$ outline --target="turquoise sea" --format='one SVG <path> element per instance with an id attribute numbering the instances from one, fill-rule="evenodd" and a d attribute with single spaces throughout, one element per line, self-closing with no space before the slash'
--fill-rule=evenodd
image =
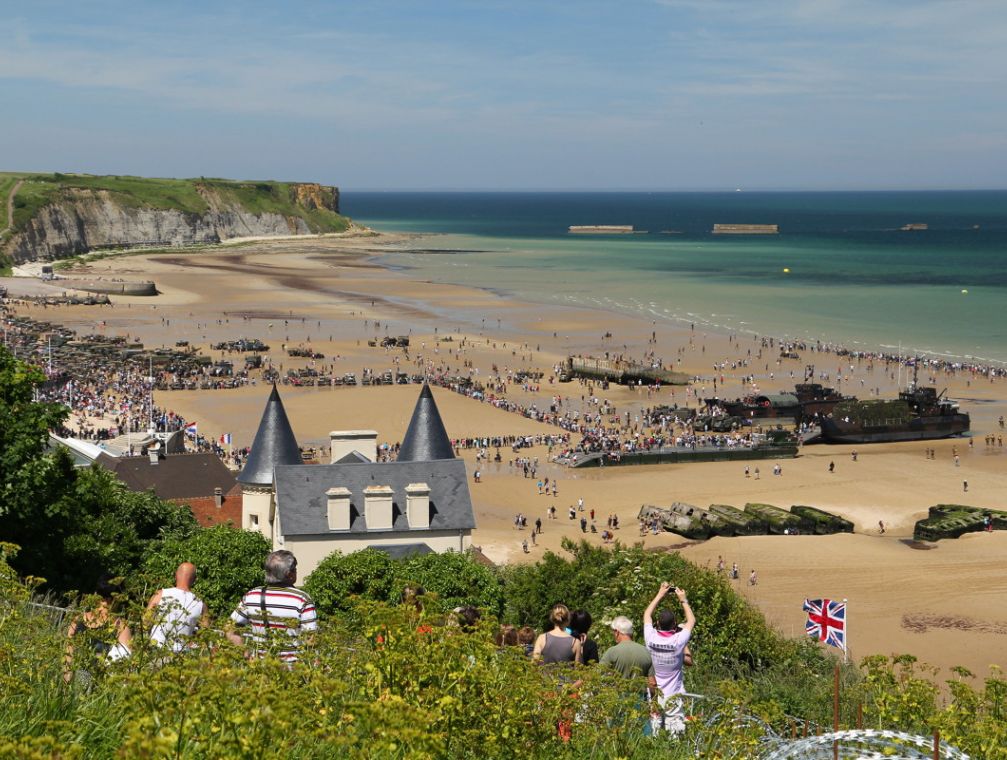
<path id="1" fill-rule="evenodd" d="M 629 313 L 658 321 L 695 322 L 698 327 L 836 342 L 852 347 L 898 349 L 1007 364 L 1007 191 L 927 192 L 533 193 L 343 192 L 342 212 L 379 230 L 431 233 L 400 251 L 381 257 L 384 264 L 419 269 L 425 279 L 482 287 L 535 302 L 581 305 Z M 780 234 L 771 236 L 727 236 L 710 234 L 715 223 L 779 224 Z M 632 224 L 641 235 L 570 236 L 569 225 Z M 910 223 L 926 223 L 926 231 L 904 231 L 899 228 Z"/>

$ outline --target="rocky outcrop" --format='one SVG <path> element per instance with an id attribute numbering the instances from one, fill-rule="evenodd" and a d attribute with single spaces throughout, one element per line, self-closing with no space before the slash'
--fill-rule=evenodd
<path id="1" fill-rule="evenodd" d="M 305 218 L 296 215 L 270 212 L 252 213 L 237 203 L 225 199 L 211 188 L 199 189 L 208 206 L 206 212 L 198 213 L 176 209 L 128 205 L 108 191 L 68 188 L 60 196 L 58 200 L 41 208 L 26 225 L 8 240 L 3 252 L 16 263 L 55 260 L 106 248 L 148 246 L 177 246 L 218 243 L 238 237 L 301 235 L 315 233 Z M 338 189 L 314 184 L 290 185 L 293 203 L 305 210 L 323 209 L 338 212 Z"/>
<path id="2" fill-rule="evenodd" d="M 302 183 L 290 186 L 297 204 L 307 209 L 326 209 L 339 214 L 339 192 L 338 188 L 320 185 L 316 183 Z"/>

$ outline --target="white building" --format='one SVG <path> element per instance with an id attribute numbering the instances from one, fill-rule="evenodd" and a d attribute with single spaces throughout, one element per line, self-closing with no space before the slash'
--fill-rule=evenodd
<path id="1" fill-rule="evenodd" d="M 294 435 L 275 386 L 271 392 L 246 465 L 237 478 L 244 488 L 242 527 L 262 532 L 275 548 L 287 548 L 297 555 L 300 575 L 305 578 L 325 557 L 336 550 L 347 553 L 370 547 L 383 549 L 397 556 L 414 552 L 465 551 L 470 547 L 474 518 L 464 462 L 456 458 L 429 387 L 424 384 L 396 461 L 376 463 L 376 431 L 332 431 L 330 465 L 303 465 Z"/>

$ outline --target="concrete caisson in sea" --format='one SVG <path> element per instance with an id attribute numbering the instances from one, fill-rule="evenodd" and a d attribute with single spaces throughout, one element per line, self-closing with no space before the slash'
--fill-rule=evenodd
<path id="1" fill-rule="evenodd" d="M 779 225 L 775 224 L 729 224 L 718 223 L 713 226 L 712 234 L 779 234 Z"/>
<path id="2" fill-rule="evenodd" d="M 633 225 L 572 225 L 568 228 L 568 232 L 572 234 L 633 234 L 635 230 Z"/>

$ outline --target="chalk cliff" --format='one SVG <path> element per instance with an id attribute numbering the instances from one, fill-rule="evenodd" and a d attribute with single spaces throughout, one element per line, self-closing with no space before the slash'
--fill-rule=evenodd
<path id="1" fill-rule="evenodd" d="M 40 260 L 55 260 L 99 249 L 129 246 L 173 246 L 217 243 L 233 238 L 253 236 L 283 236 L 339 231 L 347 227 L 349 221 L 338 215 L 339 193 L 337 188 L 308 183 L 231 183 L 194 181 L 192 186 L 197 194 L 192 196 L 202 208 L 196 212 L 192 198 L 172 209 L 170 195 L 148 202 L 120 192 L 98 188 L 64 186 L 16 228 L 1 252 L 16 263 Z"/>

